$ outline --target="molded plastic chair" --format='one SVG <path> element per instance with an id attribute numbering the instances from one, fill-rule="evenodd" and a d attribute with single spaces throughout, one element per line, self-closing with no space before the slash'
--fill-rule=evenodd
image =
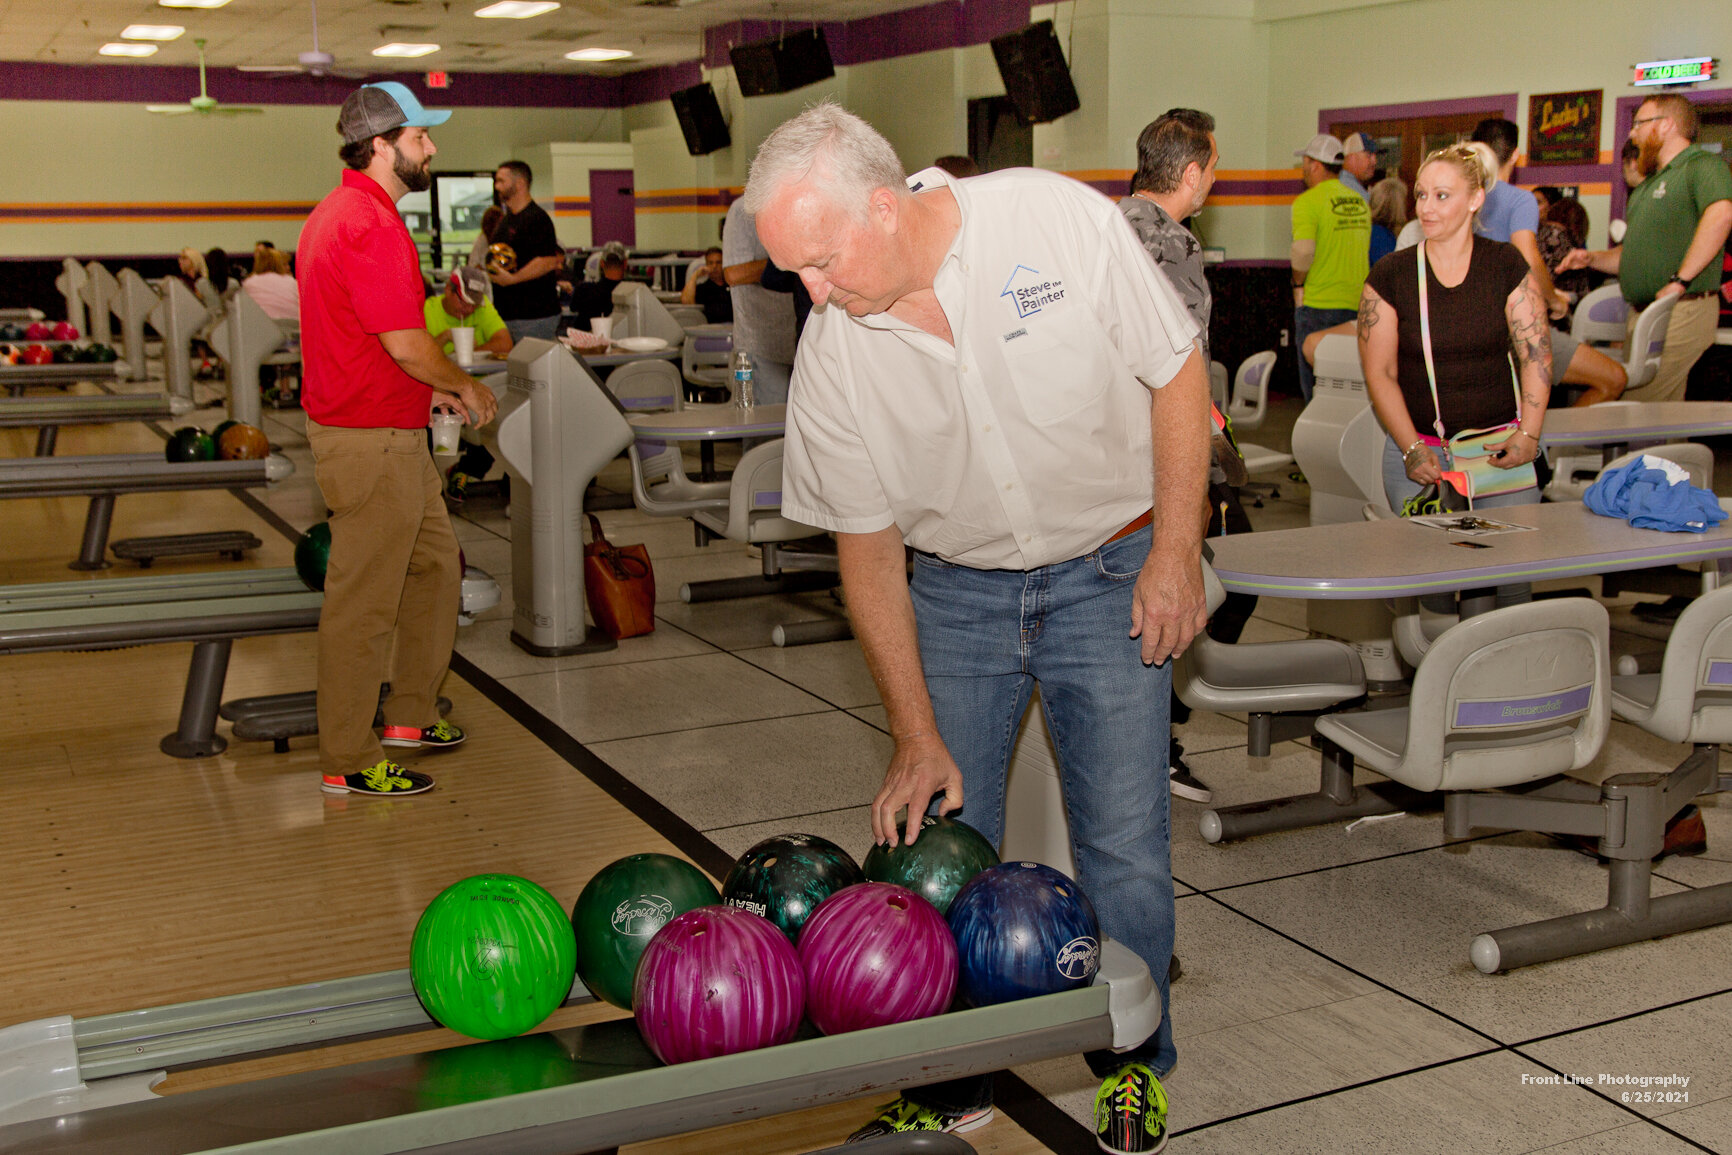
<path id="1" fill-rule="evenodd" d="M 1488 973 L 1732 921 L 1732 882 L 1656 897 L 1651 895 L 1652 858 L 1662 850 L 1667 822 L 1699 794 L 1732 788 L 1732 781 L 1719 776 L 1719 744 L 1732 740 L 1732 587 L 1704 595 L 1685 610 L 1675 625 L 1658 674 L 1611 678 L 1609 703 L 1612 715 L 1668 741 L 1692 744 L 1693 750 L 1671 773 L 1641 773 L 1610 776 L 1597 787 L 1566 781 L 1542 797 L 1469 797 L 1449 815 L 1451 836 L 1465 836 L 1471 827 L 1539 829 L 1598 838 L 1598 854 L 1610 861 L 1607 905 L 1601 909 L 1481 934 L 1469 951 L 1477 968 Z"/>
<path id="2" fill-rule="evenodd" d="M 1315 793 L 1205 813 L 1202 833 L 1208 842 L 1421 808 L 1427 792 L 1473 790 L 1519 785 L 1584 767 L 1597 755 L 1609 726 L 1608 616 L 1592 599 L 1576 598 L 1527 603 L 1468 618 L 1438 638 L 1414 675 L 1409 706 L 1325 715 L 1314 725 L 1322 747 L 1320 789 Z M 1356 786 L 1352 777 L 1356 760 L 1394 781 Z"/>
<path id="3" fill-rule="evenodd" d="M 701 509 L 725 509 L 728 505 L 729 483 L 725 481 L 709 482 L 694 481 L 685 474 L 683 456 L 678 442 L 662 442 L 639 439 L 628 447 L 634 505 L 642 511 L 655 516 L 687 517 Z"/>
<path id="4" fill-rule="evenodd" d="M 765 594 L 831 588 L 840 583 L 834 547 L 821 529 L 785 518 L 781 513 L 784 440 L 779 438 L 755 446 L 742 456 L 726 486 L 727 500 L 721 505 L 695 509 L 691 515 L 698 528 L 700 545 L 717 537 L 761 547 L 763 577 L 759 578 L 727 579 L 682 584 L 680 597 L 688 603 Z M 783 543 L 824 537 L 824 547 L 798 550 L 783 549 Z M 783 573 L 787 570 L 819 571 L 805 574 Z M 838 636 L 849 637 L 845 629 Z"/>
<path id="5" fill-rule="evenodd" d="M 683 385 L 680 372 L 671 362 L 664 360 L 646 360 L 626 363 L 615 368 L 603 384 L 628 412 L 642 412 L 683 408 Z"/>
<path id="6" fill-rule="evenodd" d="M 1327 639 L 1298 639 L 1286 641 L 1229 644 L 1216 641 L 1200 633 L 1174 662 L 1173 687 L 1181 701 L 1194 710 L 1249 714 L 1248 755 L 1268 756 L 1273 742 L 1311 734 L 1312 714 L 1364 696 L 1367 687 L 1359 654 L 1345 643 Z M 1224 602 L 1225 592 L 1211 566 L 1205 561 L 1202 568 L 1210 615 Z"/>
<path id="7" fill-rule="evenodd" d="M 1625 351 L 1624 366 L 1627 376 L 1626 392 L 1640 387 L 1652 381 L 1658 372 L 1672 313 L 1679 297 L 1671 296 L 1653 302 L 1639 314 L 1632 337 Z"/>
<path id="8" fill-rule="evenodd" d="M 1680 465 L 1688 471 L 1691 485 L 1712 490 L 1714 466 L 1713 451 L 1709 446 L 1690 442 L 1680 442 L 1649 447 L 1624 453 L 1601 466 L 1598 460 L 1581 457 L 1559 457 L 1553 479 L 1543 492 L 1548 501 L 1580 501 L 1601 472 L 1628 465 L 1646 454 L 1661 457 Z"/>
<path id="9" fill-rule="evenodd" d="M 1572 321 L 1571 334 L 1578 341 L 1593 344 L 1620 344 L 1625 340 L 1628 305 L 1623 299 L 1619 282 L 1612 281 L 1584 295 L 1578 303 Z"/>
<path id="10" fill-rule="evenodd" d="M 732 332 L 726 334 L 716 333 L 694 334 L 688 335 L 682 347 L 682 377 L 690 384 L 703 388 L 728 388 L 731 383 L 730 361 L 733 349 Z"/>
<path id="11" fill-rule="evenodd" d="M 1239 367 L 1227 409 L 1236 433 L 1254 431 L 1266 417 L 1268 384 L 1277 360 L 1277 353 L 1272 350 L 1266 350 L 1248 357 Z"/>

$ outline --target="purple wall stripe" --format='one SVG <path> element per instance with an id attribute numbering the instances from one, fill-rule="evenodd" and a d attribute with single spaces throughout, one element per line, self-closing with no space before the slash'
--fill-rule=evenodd
<path id="1" fill-rule="evenodd" d="M 1620 179 L 1620 167 L 1613 164 L 1582 164 L 1577 165 L 1531 166 L 1517 168 L 1513 174 L 1513 183 L 1520 185 L 1577 185 L 1609 182 Z"/>
<path id="2" fill-rule="evenodd" d="M 1304 181 L 1297 173 L 1292 179 L 1233 180 L 1216 180 L 1211 193 L 1212 196 L 1297 196 L 1305 191 Z"/>
<path id="3" fill-rule="evenodd" d="M 835 65 L 850 66 L 899 56 L 984 43 L 999 35 L 1025 27 L 1030 23 L 1029 0 L 943 0 L 939 2 L 848 22 L 819 22 Z M 728 46 L 771 39 L 783 32 L 811 27 L 813 21 L 792 19 L 784 21 L 739 21 L 705 29 L 704 63 L 712 69 L 729 65 Z"/>
<path id="4" fill-rule="evenodd" d="M 1520 123 L 1517 92 L 1467 98 L 1382 105 L 1375 105 L 1319 110 L 1317 132 L 1328 132 L 1331 124 L 1338 121 L 1374 121 L 1408 117 L 1441 116 L 1480 111 L 1496 111 L 1508 119 Z"/>
<path id="5" fill-rule="evenodd" d="M 1455 728 L 1509 726 L 1559 720 L 1586 712 L 1591 702 L 1593 685 L 1589 683 L 1560 693 L 1541 697 L 1508 700 L 1502 699 L 1467 701 L 1458 701 L 1454 724 Z"/>
<path id="6" fill-rule="evenodd" d="M 703 81 L 702 69 L 698 61 L 689 61 L 628 73 L 617 79 L 620 89 L 619 107 L 624 107 L 655 102 L 669 98 L 674 91 L 693 86 Z"/>

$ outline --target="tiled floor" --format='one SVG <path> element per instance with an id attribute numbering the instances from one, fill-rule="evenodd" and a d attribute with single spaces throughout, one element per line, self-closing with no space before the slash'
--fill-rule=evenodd
<path id="1" fill-rule="evenodd" d="M 1722 928 L 1487 977 L 1467 960 L 1469 938 L 1481 930 L 1601 905 L 1607 873 L 1591 859 L 1545 837 L 1516 834 L 1449 843 L 1435 813 L 1345 829 L 1339 825 L 1214 846 L 1200 840 L 1196 804 L 1174 800 L 1174 856 L 1182 979 L 1173 987 L 1172 1014 L 1182 1059 L 1168 1083 L 1177 1151 L 1271 1151 L 1732 1152 L 1732 928 Z M 729 542 L 696 548 L 687 523 L 658 521 L 626 509 L 601 515 L 612 541 L 648 543 L 658 577 L 658 629 L 607 654 L 565 659 L 534 659 L 510 644 L 510 530 L 500 503 L 474 499 L 462 509 L 459 532 L 470 559 L 505 585 L 505 603 L 459 634 L 460 653 L 732 856 L 769 833 L 803 828 L 863 853 L 869 841 L 865 812 L 890 751 L 883 710 L 853 642 L 781 650 L 768 645 L 772 625 L 835 614 L 828 594 L 685 605 L 676 599 L 680 580 L 754 573 L 759 563 Z M 1179 729 L 1192 765 L 1225 805 L 1315 788 L 1316 753 L 1289 741 L 1261 760 L 1244 754 L 1244 720 L 1201 714 Z M 1078 1059 L 1018 1071 L 1078 1123 L 1050 1140 L 1059 1150 L 1088 1150 L 1094 1082 Z M 1732 806 L 1709 801 L 1709 855 L 1663 865 L 1659 891 L 1732 880 Z M 303 466 L 297 478 L 262 498 L 297 528 L 317 509 L 297 413 L 268 414 L 269 431 Z M 1618 724 L 1595 774 L 1670 768 L 1683 751 Z M 1306 487 L 1279 476 L 1281 496 L 1250 512 L 1260 529 L 1306 524 Z M 1304 636 L 1304 605 L 1264 600 L 1246 640 Z M 1625 1101 L 1642 1088 L 1598 1079 L 1671 1075 L 1689 1078 L 1686 1102 Z M 1256 440 L 1284 448 L 1297 405 L 1279 403 Z M 602 479 L 615 492 L 627 488 L 618 463 Z"/>

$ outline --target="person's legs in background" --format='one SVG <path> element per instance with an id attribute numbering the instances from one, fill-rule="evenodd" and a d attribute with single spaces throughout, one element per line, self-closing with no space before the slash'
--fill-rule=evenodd
<path id="1" fill-rule="evenodd" d="M 1708 296 L 1680 300 L 1673 309 L 1667 330 L 1660 366 L 1655 378 L 1645 385 L 1626 389 L 1621 399 L 1646 402 L 1683 400 L 1691 368 L 1706 350 L 1714 344 L 1718 322 L 1718 297 Z M 1632 308 L 1626 323 L 1627 340 L 1633 337 L 1638 312 Z"/>
<path id="2" fill-rule="evenodd" d="M 1358 318 L 1355 309 L 1323 309 L 1300 305 L 1295 307 L 1294 318 L 1293 348 L 1297 363 L 1302 398 L 1307 402 L 1311 400 L 1314 384 L 1314 370 L 1303 354 L 1304 339 L 1311 334 Z"/>

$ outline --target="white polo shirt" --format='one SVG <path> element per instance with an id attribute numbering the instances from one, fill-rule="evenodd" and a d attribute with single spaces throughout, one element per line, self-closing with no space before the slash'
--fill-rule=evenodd
<path id="1" fill-rule="evenodd" d="M 1072 178 L 1037 170 L 1006 170 L 960 182 L 933 167 L 909 179 L 911 191 L 948 184 L 961 212 L 961 226 L 935 278 L 934 289 L 955 337 L 955 347 L 887 313 L 855 318 L 832 306 L 813 310 L 799 345 L 788 412 L 782 509 L 792 519 L 838 532 L 870 533 L 895 523 L 908 545 L 971 568 L 1024 570 L 1081 557 L 1151 507 L 1153 491 L 1149 388 L 1165 386 L 1191 352 L 1198 329 L 1113 202 Z"/>

